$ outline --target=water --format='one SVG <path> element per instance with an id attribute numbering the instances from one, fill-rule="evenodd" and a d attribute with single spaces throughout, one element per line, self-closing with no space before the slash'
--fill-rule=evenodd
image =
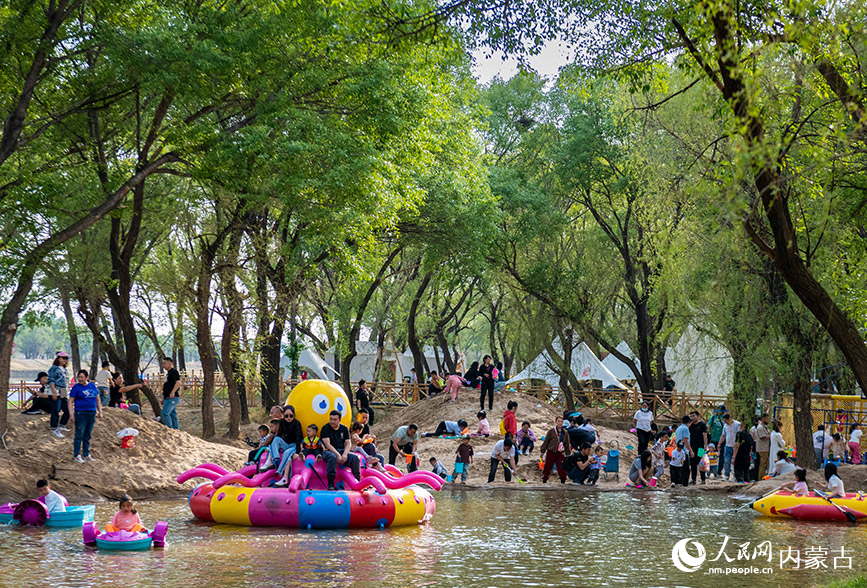
<path id="1" fill-rule="evenodd" d="M 729 509 L 742 503 L 724 496 L 683 496 L 655 493 L 470 490 L 458 488 L 437 493 L 438 510 L 430 525 L 381 530 L 302 531 L 283 529 L 253 529 L 196 522 L 183 501 L 140 502 L 139 510 L 146 525 L 158 519 L 169 521 L 168 548 L 146 552 L 114 553 L 83 548 L 79 530 L 0 527 L 0 586 L 37 586 L 68 587 L 133 585 L 182 587 L 289 586 L 455 586 L 506 587 L 531 586 L 715 586 L 799 585 L 810 586 L 865 572 L 867 525 L 817 524 L 767 519 L 747 510 L 732 514 Z M 749 552 L 762 541 L 772 542 L 773 561 L 707 562 L 695 573 L 680 572 L 672 565 L 671 552 L 676 540 L 690 536 L 704 545 L 709 559 L 715 558 L 726 535 L 730 538 L 726 554 L 736 558 L 738 545 L 750 541 Z M 808 549 L 816 545 L 829 549 L 826 570 L 780 570 L 778 549 Z M 735 574 L 723 579 L 706 571 L 719 565 L 772 567 L 771 574 Z M 852 569 L 832 569 L 841 545 L 852 558 Z M 97 521 L 104 524 L 116 510 L 114 504 L 97 505 Z"/>

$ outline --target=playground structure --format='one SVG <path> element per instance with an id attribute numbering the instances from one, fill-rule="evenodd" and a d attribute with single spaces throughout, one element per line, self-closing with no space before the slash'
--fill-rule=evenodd
<path id="1" fill-rule="evenodd" d="M 858 423 L 864 426 L 867 422 L 867 399 L 858 396 L 842 395 L 812 394 L 811 402 L 812 431 L 816 431 L 819 425 L 824 425 L 827 434 L 840 433 L 844 440 L 848 443 L 850 430 L 853 424 Z M 784 394 L 781 399 L 781 404 L 774 406 L 772 417 L 783 424 L 780 431 L 787 442 L 793 442 L 795 438 L 793 412 L 793 400 L 791 394 Z M 862 436 L 861 447 L 863 453 L 865 441 Z"/>

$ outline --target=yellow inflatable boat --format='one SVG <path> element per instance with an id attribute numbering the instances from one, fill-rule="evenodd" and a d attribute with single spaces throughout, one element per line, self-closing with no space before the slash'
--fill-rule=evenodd
<path id="1" fill-rule="evenodd" d="M 757 500 L 752 504 L 752 508 L 765 516 L 810 521 L 836 521 L 845 522 L 850 519 L 834 505 L 840 506 L 843 511 L 851 513 L 859 523 L 867 517 L 867 495 L 847 493 L 844 498 L 836 498 L 832 499 L 833 504 L 826 498 L 812 492 L 805 494 L 797 494 L 783 489 L 768 496 L 763 497 Z"/>

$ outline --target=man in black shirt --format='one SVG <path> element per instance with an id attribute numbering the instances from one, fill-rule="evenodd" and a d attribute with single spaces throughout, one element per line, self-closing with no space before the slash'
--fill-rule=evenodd
<path id="1" fill-rule="evenodd" d="M 585 443 L 592 445 L 596 440 L 596 436 L 592 431 L 580 427 L 583 422 L 583 417 L 579 416 L 570 418 L 571 427 L 565 429 L 570 438 L 570 447 L 580 448 Z"/>
<path id="2" fill-rule="evenodd" d="M 696 484 L 698 469 L 699 464 L 702 458 L 698 455 L 700 449 L 706 449 L 708 442 L 708 429 L 706 424 L 701 419 L 698 411 L 691 411 L 689 417 L 690 417 L 689 432 L 689 445 L 696 454 L 690 458 L 691 478 L 691 483 Z M 706 485 L 706 473 L 701 470 L 701 483 Z"/>
<path id="3" fill-rule="evenodd" d="M 179 429 L 179 423 L 177 413 L 177 408 L 179 401 L 180 376 L 178 371 L 174 367 L 173 362 L 171 358 L 167 357 L 163 359 L 163 367 L 166 371 L 166 379 L 163 385 L 163 405 L 161 413 L 161 422 L 168 427 L 175 429 Z"/>
<path id="4" fill-rule="evenodd" d="M 323 456 L 327 466 L 327 481 L 329 490 L 335 490 L 336 464 L 348 464 L 356 480 L 360 480 L 360 460 L 358 455 L 351 452 L 352 445 L 348 428 L 340 423 L 342 415 L 338 410 L 331 410 L 329 417 L 329 423 L 323 427 L 320 437 L 324 447 Z"/>

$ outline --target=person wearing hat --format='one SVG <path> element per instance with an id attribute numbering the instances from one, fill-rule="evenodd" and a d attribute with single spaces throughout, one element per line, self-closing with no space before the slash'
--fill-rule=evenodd
<path id="1" fill-rule="evenodd" d="M 69 360 L 69 356 L 64 350 L 56 353 L 55 359 L 48 372 L 48 385 L 51 393 L 50 397 L 51 407 L 50 427 L 54 436 L 60 438 L 64 437 L 61 431 L 71 431 L 66 426 L 70 418 L 68 403 L 69 378 L 67 368 Z"/>
<path id="2" fill-rule="evenodd" d="M 48 380 L 48 375 L 45 371 L 37 373 L 36 382 L 40 384 L 40 390 L 33 392 L 29 401 L 29 407 L 25 408 L 22 414 L 37 415 L 35 414 L 51 413 L 51 407 L 50 394 L 46 391 L 46 387 Z"/>

